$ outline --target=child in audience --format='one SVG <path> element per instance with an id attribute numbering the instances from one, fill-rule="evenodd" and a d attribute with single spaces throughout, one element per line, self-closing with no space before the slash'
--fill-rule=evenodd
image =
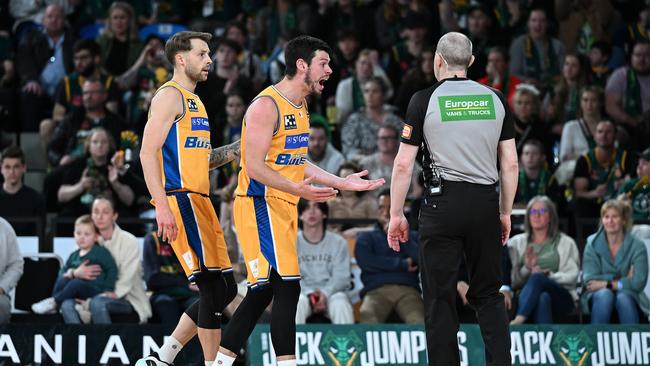
<path id="1" fill-rule="evenodd" d="M 117 265 L 109 251 L 96 243 L 98 234 L 90 215 L 84 215 L 75 220 L 74 239 L 79 249 L 73 252 L 68 258 L 55 284 L 52 297 L 47 298 L 32 305 L 32 312 L 39 314 L 54 313 L 63 301 L 69 299 L 87 299 L 104 292 L 113 291 L 117 277 Z M 96 264 L 101 267 L 101 271 L 94 280 L 83 280 L 75 277 L 75 271 L 82 263 L 89 264 Z"/>

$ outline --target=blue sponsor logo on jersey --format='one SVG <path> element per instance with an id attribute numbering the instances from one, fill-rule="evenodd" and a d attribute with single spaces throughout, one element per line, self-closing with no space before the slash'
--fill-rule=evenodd
<path id="1" fill-rule="evenodd" d="M 286 136 L 285 140 L 285 144 L 284 148 L 287 149 L 295 149 L 304 147 L 308 147 L 308 143 L 309 133 L 302 133 L 304 134 L 294 135 L 290 135 Z"/>
<path id="2" fill-rule="evenodd" d="M 204 117 L 191 117 L 191 130 L 194 131 L 202 130 L 206 131 L 210 131 L 210 127 L 208 118 Z"/>
<path id="3" fill-rule="evenodd" d="M 305 163 L 306 159 L 306 154 L 279 154 L 276 159 L 275 164 L 280 165 L 302 165 Z"/>
<path id="4" fill-rule="evenodd" d="M 188 136 L 190 137 L 187 137 L 184 146 L 184 148 L 204 148 L 211 149 L 211 145 L 210 140 L 208 137 L 206 137 Z"/>

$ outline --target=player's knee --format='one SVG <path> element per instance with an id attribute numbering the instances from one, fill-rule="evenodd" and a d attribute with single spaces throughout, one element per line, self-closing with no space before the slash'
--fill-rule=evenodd
<path id="1" fill-rule="evenodd" d="M 226 284 L 224 307 L 228 305 L 236 296 L 238 292 L 237 284 L 235 280 L 233 272 L 227 272 L 223 274 Z"/>
<path id="2" fill-rule="evenodd" d="M 199 288 L 200 297 L 197 324 L 198 328 L 211 329 L 219 329 L 221 324 L 221 318 L 224 305 L 224 301 L 226 285 L 224 280 L 220 274 L 216 273 L 204 273 L 197 280 L 197 285 Z"/>

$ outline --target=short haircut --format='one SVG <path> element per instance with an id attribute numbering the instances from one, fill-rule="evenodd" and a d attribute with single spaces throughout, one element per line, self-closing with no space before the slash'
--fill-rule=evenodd
<path id="1" fill-rule="evenodd" d="M 5 158 L 9 158 L 18 159 L 20 160 L 21 164 L 25 165 L 25 155 L 21 148 L 19 146 L 13 145 L 8 147 L 3 150 L 0 159 L 0 163 L 2 163 L 3 162 Z"/>
<path id="2" fill-rule="evenodd" d="M 531 138 L 532 139 L 528 139 L 524 142 L 523 147 L 524 147 L 527 145 L 531 145 L 537 147 L 539 151 L 542 155 L 545 155 L 545 150 L 544 146 L 541 141 L 537 139 Z"/>
<path id="3" fill-rule="evenodd" d="M 383 123 L 379 128 L 377 131 L 378 131 L 381 129 L 386 129 L 391 131 L 394 132 L 395 136 L 395 139 L 398 139 L 400 136 L 401 131 L 394 125 L 392 124 L 387 123 Z"/>
<path id="4" fill-rule="evenodd" d="M 74 45 L 74 53 L 77 53 L 83 50 L 88 50 L 92 57 L 100 56 L 101 52 L 100 46 L 93 40 L 89 39 L 82 39 L 77 41 Z"/>
<path id="5" fill-rule="evenodd" d="M 97 233 L 97 229 L 93 222 L 91 216 L 88 214 L 86 214 L 81 216 L 76 219 L 74 225 L 75 227 L 81 225 L 88 225 L 92 227 L 94 229 L 95 233 Z"/>
<path id="6" fill-rule="evenodd" d="M 91 206 L 95 204 L 94 203 L 100 200 L 103 200 L 108 201 L 114 213 L 116 213 L 116 207 L 115 202 L 113 198 L 107 195 L 101 194 L 102 195 L 97 195 L 94 199 Z"/>
<path id="7" fill-rule="evenodd" d="M 331 48 L 323 40 L 310 36 L 303 35 L 292 39 L 288 42 L 285 48 L 285 55 L 286 65 L 285 74 L 289 79 L 295 76 L 297 72 L 297 68 L 296 64 L 297 60 L 302 59 L 309 65 L 311 65 L 311 61 L 318 50 L 324 51 L 330 55 L 332 54 Z"/>
<path id="8" fill-rule="evenodd" d="M 633 221 L 632 210 L 631 205 L 627 201 L 612 199 L 605 201 L 601 207 L 600 211 L 600 215 L 601 221 L 604 216 L 607 210 L 612 209 L 616 210 L 619 214 L 623 220 L 624 232 L 628 232 L 631 230 L 634 223 Z"/>
<path id="9" fill-rule="evenodd" d="M 472 55 L 472 43 L 468 37 L 461 33 L 457 32 L 448 32 L 439 39 L 436 49 L 436 52 L 440 54 L 446 62 L 449 69 L 455 70 L 462 69 L 464 70 L 468 68 Z"/>
<path id="10" fill-rule="evenodd" d="M 499 46 L 495 46 L 490 49 L 489 53 L 494 53 L 492 52 L 498 53 L 502 56 L 505 62 L 508 63 L 510 60 L 509 55 L 509 51 L 504 48 L 505 47 Z"/>
<path id="11" fill-rule="evenodd" d="M 381 78 L 377 76 L 371 75 L 368 79 L 364 81 L 362 87 L 366 85 L 365 84 L 369 83 L 373 83 L 379 86 L 383 96 L 385 96 L 387 91 L 387 89 L 386 82 Z"/>
<path id="12" fill-rule="evenodd" d="M 211 34 L 203 32 L 186 31 L 182 31 L 175 34 L 166 42 L 165 47 L 165 53 L 168 61 L 173 65 L 175 65 L 175 57 L 177 53 L 189 51 L 192 49 L 191 40 L 194 39 L 198 39 L 202 40 L 208 44 L 212 38 Z"/>

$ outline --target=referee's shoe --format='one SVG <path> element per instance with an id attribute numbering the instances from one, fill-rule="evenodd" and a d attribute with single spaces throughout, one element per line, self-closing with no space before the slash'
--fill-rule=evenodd
<path id="1" fill-rule="evenodd" d="M 171 363 L 168 363 L 160 360 L 158 354 L 155 352 L 150 355 L 144 358 L 138 360 L 135 364 L 135 366 L 175 366 Z"/>

